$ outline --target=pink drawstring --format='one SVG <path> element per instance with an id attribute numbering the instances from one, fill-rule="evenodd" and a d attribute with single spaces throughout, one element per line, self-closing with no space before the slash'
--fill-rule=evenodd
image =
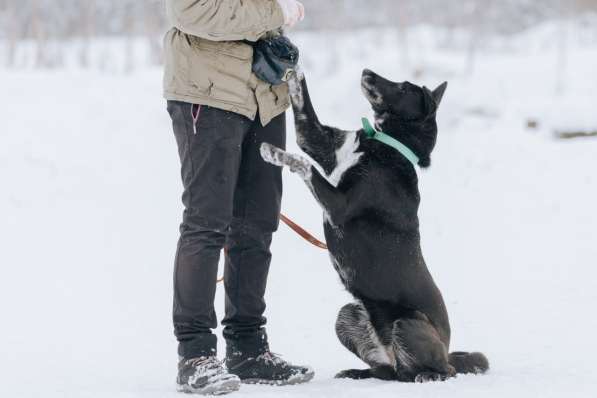
<path id="1" fill-rule="evenodd" d="M 193 131 L 195 136 L 197 133 L 197 128 L 196 126 L 200 115 L 201 109 L 201 105 L 195 104 L 193 104 L 191 110 L 191 114 L 193 122 Z"/>

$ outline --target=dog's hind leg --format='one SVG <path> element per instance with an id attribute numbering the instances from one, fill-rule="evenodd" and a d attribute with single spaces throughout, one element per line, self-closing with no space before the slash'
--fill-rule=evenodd
<path id="1" fill-rule="evenodd" d="M 359 302 L 348 304 L 340 310 L 336 323 L 336 333 L 341 343 L 349 350 L 371 367 L 371 369 L 360 370 L 356 369 L 346 370 L 338 373 L 337 378 L 350 378 L 354 379 L 375 378 L 386 380 L 396 380 L 396 373 L 394 369 L 395 363 L 391 346 L 385 346 L 382 342 L 370 319 L 369 314 L 363 305 Z"/>
<path id="2" fill-rule="evenodd" d="M 447 347 L 441 340 L 437 331 L 429 321 L 422 318 L 407 318 L 399 319 L 393 322 L 392 337 L 392 347 L 397 363 L 397 372 L 401 381 L 418 382 L 443 381 L 456 375 L 456 370 L 449 364 Z"/>

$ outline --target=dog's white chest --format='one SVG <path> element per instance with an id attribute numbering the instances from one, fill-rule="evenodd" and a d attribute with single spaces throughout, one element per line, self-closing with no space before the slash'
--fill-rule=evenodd
<path id="1" fill-rule="evenodd" d="M 337 187 L 346 172 L 358 163 L 359 159 L 364 154 L 361 152 L 357 152 L 360 142 L 355 132 L 350 132 L 345 135 L 345 140 L 341 147 L 336 152 L 336 166 L 332 172 L 327 176 L 327 180 L 334 186 Z"/>

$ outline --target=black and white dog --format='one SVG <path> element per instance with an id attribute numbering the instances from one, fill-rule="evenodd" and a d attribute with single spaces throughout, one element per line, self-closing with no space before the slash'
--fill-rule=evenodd
<path id="1" fill-rule="evenodd" d="M 306 159 L 264 143 L 261 149 L 263 158 L 274 165 L 287 166 L 304 180 L 323 209 L 325 234 L 333 264 L 346 288 L 358 300 L 341 308 L 336 324 L 336 332 L 342 344 L 371 367 L 365 370 L 346 370 L 336 376 L 343 378 L 372 378 L 417 382 L 444 380 L 459 373 L 483 373 L 490 367 L 484 354 L 459 352 L 449 354 L 450 328 L 447 311 L 441 294 L 429 273 L 421 251 L 418 214 L 420 199 L 415 162 L 421 167 L 428 167 L 437 136 L 436 112 L 447 86 L 446 82 L 433 91 L 407 82 L 393 83 L 368 70 L 364 70 L 361 83 L 363 92 L 373 107 L 376 130 L 369 126 L 357 131 L 344 131 L 320 124 L 311 102 L 304 77 L 300 72 L 290 81 L 298 144 L 320 167 L 321 172 Z M 385 140 L 372 139 L 375 134 L 385 135 Z"/>

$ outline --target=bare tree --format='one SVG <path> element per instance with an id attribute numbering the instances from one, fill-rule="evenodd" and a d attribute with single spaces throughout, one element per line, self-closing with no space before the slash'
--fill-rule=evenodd
<path id="1" fill-rule="evenodd" d="M 126 73 L 130 73 L 134 68 L 134 52 L 135 48 L 134 44 L 135 34 L 135 4 L 131 3 L 126 3 L 123 5 L 124 9 L 124 30 L 126 39 L 125 50 L 125 64 L 124 69 Z"/>
<path id="2" fill-rule="evenodd" d="M 18 31 L 17 16 L 15 3 L 9 0 L 7 0 L 2 2 L 2 6 L 4 17 L 4 23 L 6 27 L 6 58 L 5 63 L 7 67 L 14 67 L 16 60 L 16 54 L 19 36 Z"/>
<path id="3" fill-rule="evenodd" d="M 400 7 L 400 5 L 397 9 L 397 29 L 398 37 L 399 51 L 402 55 L 401 59 L 404 69 L 410 69 L 411 65 L 409 46 L 408 29 L 407 29 L 409 21 L 411 17 L 410 10 L 405 7 Z"/>
<path id="4" fill-rule="evenodd" d="M 469 44 L 467 52 L 466 69 L 466 73 L 469 75 L 474 73 L 477 53 L 482 41 L 484 21 L 483 9 L 479 3 L 475 1 L 469 1 L 465 4 L 468 6 L 465 18 L 467 22 L 469 33 Z"/>
<path id="5" fill-rule="evenodd" d="M 96 13 L 97 9 L 96 4 L 96 0 L 87 0 L 82 2 L 81 19 L 83 22 L 81 28 L 82 44 L 79 55 L 79 61 L 82 67 L 88 67 L 90 63 L 90 47 L 92 38 L 95 37 L 96 31 Z"/>
<path id="6" fill-rule="evenodd" d="M 162 61 L 161 37 L 162 29 L 162 21 L 160 17 L 160 12 L 162 12 L 162 2 L 159 0 L 148 0 L 148 4 L 143 7 L 143 17 L 145 34 L 149 49 L 149 63 L 152 65 L 159 65 Z"/>
<path id="7" fill-rule="evenodd" d="M 557 41 L 556 64 L 556 76 L 555 80 L 556 84 L 556 94 L 563 94 L 565 87 L 565 77 L 567 68 L 568 50 L 568 17 L 570 10 L 570 4 L 565 0 L 560 0 L 560 5 L 559 3 L 561 17 Z"/>
<path id="8" fill-rule="evenodd" d="M 31 11 L 30 28 L 31 36 L 35 38 L 36 43 L 36 47 L 35 64 L 36 67 L 46 67 L 46 48 L 45 44 L 46 40 L 46 34 L 43 27 L 42 22 L 42 18 L 41 13 L 40 4 L 39 0 L 31 0 Z"/>
<path id="9" fill-rule="evenodd" d="M 406 69 L 413 67 L 415 53 L 409 39 L 409 29 L 418 24 L 426 23 L 453 29 L 460 28 L 468 30 L 471 38 L 466 63 L 467 72 L 473 72 L 477 52 L 481 49 L 489 35 L 514 33 L 548 18 L 559 18 L 561 14 L 561 3 L 565 4 L 570 13 L 597 11 L 597 0 L 505 0 L 462 0 L 458 2 L 441 0 L 303 0 L 307 9 L 308 17 L 297 29 L 327 29 L 351 30 L 363 27 L 369 28 L 390 27 L 397 29 L 399 53 Z M 143 37 L 148 50 L 148 61 L 153 64 L 161 61 L 161 37 L 167 28 L 162 0 L 0 0 L 1 38 L 4 42 L 6 50 L 0 62 L 7 65 L 14 65 L 21 40 L 30 39 L 35 43 L 35 51 L 32 55 L 35 66 L 46 67 L 60 63 L 61 47 L 55 42 L 81 38 L 78 59 L 83 66 L 89 66 L 92 42 L 95 37 L 120 35 L 126 38 L 125 58 L 126 68 L 130 70 L 134 67 L 133 42 Z"/>

